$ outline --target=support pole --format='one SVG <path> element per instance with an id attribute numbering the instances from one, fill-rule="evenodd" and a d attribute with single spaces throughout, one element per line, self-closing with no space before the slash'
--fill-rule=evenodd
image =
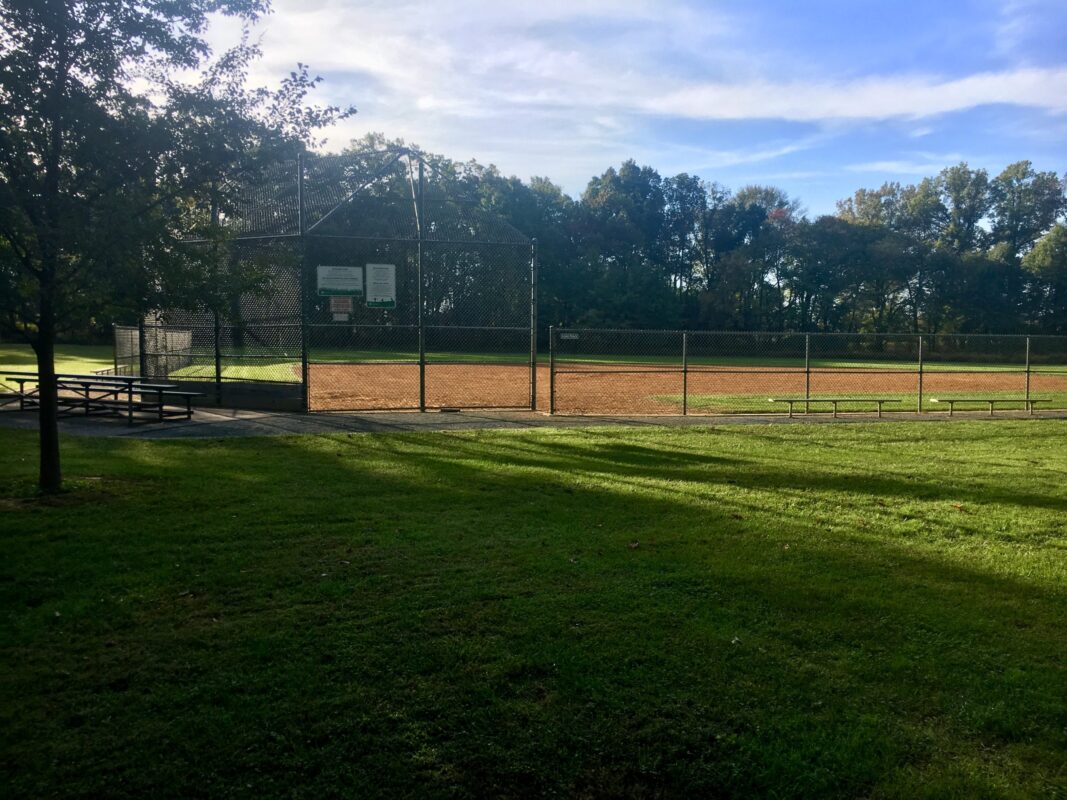
<path id="1" fill-rule="evenodd" d="M 549 331 L 549 365 L 550 369 L 549 380 L 549 415 L 555 414 L 555 330 L 554 326 L 550 326 Z"/>
<path id="2" fill-rule="evenodd" d="M 418 185 L 416 201 L 416 220 L 418 240 L 417 245 L 417 279 L 418 283 L 417 300 L 418 307 L 417 312 L 419 374 L 419 412 L 426 412 L 426 372 L 424 323 L 423 235 L 424 189 L 425 188 L 424 165 L 420 157 L 418 168 Z"/>
<path id="3" fill-rule="evenodd" d="M 682 384 L 683 415 L 687 415 L 688 411 L 688 404 L 687 400 L 688 392 L 688 332 L 683 330 L 682 337 Z"/>
<path id="4" fill-rule="evenodd" d="M 310 409 L 308 324 L 309 289 L 307 253 L 304 186 L 304 153 L 299 153 L 297 161 L 297 190 L 298 212 L 300 286 L 301 330 L 301 407 L 304 413 L 308 413 Z"/>
<path id="5" fill-rule="evenodd" d="M 138 348 L 139 354 L 138 364 L 139 376 L 143 378 L 147 376 L 146 334 L 144 320 L 143 316 L 138 319 Z"/>
<path id="6" fill-rule="evenodd" d="M 1025 358 L 1025 392 L 1026 406 L 1029 413 L 1033 415 L 1033 407 L 1030 402 L 1031 392 L 1031 339 L 1029 335 L 1026 337 Z"/>
<path id="7" fill-rule="evenodd" d="M 213 314 L 214 356 L 215 376 L 215 393 L 216 405 L 222 406 L 222 376 L 220 339 L 221 329 L 218 311 L 214 309 Z"/>
<path id="8" fill-rule="evenodd" d="M 918 392 L 916 413 L 921 415 L 923 408 L 924 370 L 923 338 L 921 334 L 918 337 Z"/>
<path id="9" fill-rule="evenodd" d="M 530 281 L 530 411 L 536 411 L 537 407 L 537 288 L 538 276 L 537 241 L 535 238 L 531 244 Z"/>
<path id="10" fill-rule="evenodd" d="M 805 414 L 808 414 L 810 409 L 810 382 L 811 378 L 810 361 L 810 334 L 805 334 Z"/>

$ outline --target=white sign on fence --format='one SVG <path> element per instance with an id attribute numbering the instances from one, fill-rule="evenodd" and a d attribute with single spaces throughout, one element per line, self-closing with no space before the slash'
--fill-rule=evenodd
<path id="1" fill-rule="evenodd" d="M 344 322 L 348 321 L 353 310 L 353 298 L 350 296 L 330 296 L 329 301 L 330 309 L 334 322 Z"/>
<path id="2" fill-rule="evenodd" d="M 367 306 L 373 308 L 394 309 L 396 305 L 396 269 L 394 264 L 383 264 L 367 263 Z"/>
<path id="3" fill-rule="evenodd" d="M 363 268 L 347 266 L 317 266 L 317 287 L 319 296 L 363 296 Z"/>

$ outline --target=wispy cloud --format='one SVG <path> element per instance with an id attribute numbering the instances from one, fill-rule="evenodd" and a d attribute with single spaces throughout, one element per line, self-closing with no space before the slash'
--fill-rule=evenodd
<path id="1" fill-rule="evenodd" d="M 886 119 L 894 117 L 922 118 L 992 104 L 1007 104 L 1031 106 L 1059 113 L 1067 111 L 1067 68 L 1053 69 L 1023 69 L 979 74 L 960 79 L 947 80 L 925 77 L 894 77 L 865 79 L 849 82 L 773 82 L 761 81 L 745 84 L 717 83 L 691 86 L 644 100 L 641 107 L 650 112 L 702 119 L 736 119 L 773 118 L 800 121 L 817 121 L 831 119 Z"/>
<path id="2" fill-rule="evenodd" d="M 926 176 L 936 174 L 945 168 L 967 160 L 965 156 L 957 152 L 938 154 L 917 153 L 912 158 L 880 160 L 849 164 L 844 167 L 846 171 L 856 173 L 869 173 L 893 176 L 903 175 L 912 176 Z"/>
<path id="3" fill-rule="evenodd" d="M 815 13 L 784 0 L 753 5 L 731 0 L 703 3 L 693 0 L 499 0 L 495 2 L 390 0 L 275 0 L 275 14 L 257 28 L 266 54 L 252 78 L 270 84 L 302 60 L 328 79 L 321 89 L 324 101 L 358 105 L 361 113 L 330 133 L 329 146 L 338 147 L 369 130 L 379 130 L 461 158 L 477 157 L 523 175 L 548 174 L 573 189 L 609 164 L 633 155 L 666 171 L 736 171 L 753 164 L 775 164 L 769 174 L 876 172 L 917 174 L 931 170 L 927 159 L 906 154 L 908 139 L 950 136 L 949 117 L 982 108 L 1024 108 L 1053 120 L 1067 118 L 1067 54 L 1041 61 L 1013 59 L 1007 54 L 1032 30 L 1049 0 L 1010 0 L 986 21 L 972 8 L 960 13 L 960 22 L 985 31 L 993 58 L 964 72 L 948 53 L 922 60 L 906 59 L 909 42 L 900 42 L 901 65 L 864 65 L 865 52 L 853 53 L 858 70 L 820 69 L 820 52 L 806 53 L 802 64 L 760 27 L 760 15 L 776 15 L 780 31 L 782 15 Z M 872 125 L 903 146 L 894 152 L 848 153 L 830 143 L 855 140 L 859 132 L 873 142 Z M 220 45 L 237 37 L 233 26 L 219 23 L 212 32 Z M 840 160 L 835 164 L 798 162 L 816 152 Z M 901 0 L 900 14 L 916 13 L 920 0 Z M 716 136 L 747 123 L 752 135 Z"/>

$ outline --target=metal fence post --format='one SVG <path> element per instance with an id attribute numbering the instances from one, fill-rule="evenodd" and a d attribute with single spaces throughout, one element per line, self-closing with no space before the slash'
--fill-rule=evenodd
<path id="1" fill-rule="evenodd" d="M 218 311 L 214 309 L 213 314 L 214 356 L 216 405 L 222 406 L 222 378 L 221 355 L 220 337 L 221 329 Z"/>
<path id="2" fill-rule="evenodd" d="M 424 165 L 420 156 L 418 168 L 418 189 L 416 201 L 417 205 L 416 221 L 418 238 L 417 247 L 417 278 L 418 282 L 417 299 L 418 356 L 419 360 L 419 412 L 426 412 L 426 370 L 424 324 L 424 306 L 423 245 L 424 175 Z"/>
<path id="3" fill-rule="evenodd" d="M 531 245 L 530 288 L 530 405 L 531 411 L 536 411 L 537 407 L 537 282 L 538 274 L 537 251 L 537 240 L 533 239 Z"/>
<path id="4" fill-rule="evenodd" d="M 1030 404 L 1031 388 L 1031 338 L 1027 334 L 1025 342 L 1025 396 L 1027 409 L 1032 416 L 1034 407 Z"/>
<path id="5" fill-rule="evenodd" d="M 138 321 L 138 362 L 139 376 L 143 377 L 147 377 L 147 368 L 146 337 L 145 326 L 143 316 Z"/>
<path id="6" fill-rule="evenodd" d="M 810 404 L 810 382 L 811 378 L 810 359 L 810 334 L 805 334 L 805 414 L 809 414 Z"/>
<path id="7" fill-rule="evenodd" d="M 309 267 L 307 261 L 306 226 L 304 191 L 304 155 L 300 152 L 297 159 L 297 191 L 299 246 L 299 259 L 300 279 L 299 283 L 301 316 L 301 407 L 304 413 L 308 413 L 310 409 L 308 320 L 309 292 Z"/>
<path id="8" fill-rule="evenodd" d="M 682 363 L 683 391 L 682 395 L 683 405 L 683 415 L 687 415 L 688 401 L 687 402 L 688 388 L 688 332 L 683 330 L 682 337 Z"/>
<path id="9" fill-rule="evenodd" d="M 549 379 L 549 415 L 555 414 L 555 330 L 554 326 L 549 326 L 549 366 L 550 370 Z"/>
<path id="10" fill-rule="evenodd" d="M 923 337 L 920 333 L 918 336 L 918 387 L 917 406 L 916 413 L 921 414 L 923 410 L 923 389 L 924 371 L 923 348 Z"/>

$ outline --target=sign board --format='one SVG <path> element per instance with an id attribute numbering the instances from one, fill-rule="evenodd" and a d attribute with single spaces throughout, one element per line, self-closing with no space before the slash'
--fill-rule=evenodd
<path id="1" fill-rule="evenodd" d="M 330 296 L 329 301 L 330 311 L 335 322 L 343 322 L 348 321 L 353 310 L 353 300 L 351 296 Z"/>
<path id="2" fill-rule="evenodd" d="M 560 340 L 578 340 L 580 335 L 576 333 L 560 333 Z"/>
<path id="3" fill-rule="evenodd" d="M 394 264 L 379 264 L 369 263 L 366 265 L 367 271 L 367 307 L 371 308 L 394 309 L 396 305 L 396 269 Z"/>
<path id="4" fill-rule="evenodd" d="M 317 266 L 317 287 L 319 296 L 363 296 L 363 267 L 337 266 Z"/>

